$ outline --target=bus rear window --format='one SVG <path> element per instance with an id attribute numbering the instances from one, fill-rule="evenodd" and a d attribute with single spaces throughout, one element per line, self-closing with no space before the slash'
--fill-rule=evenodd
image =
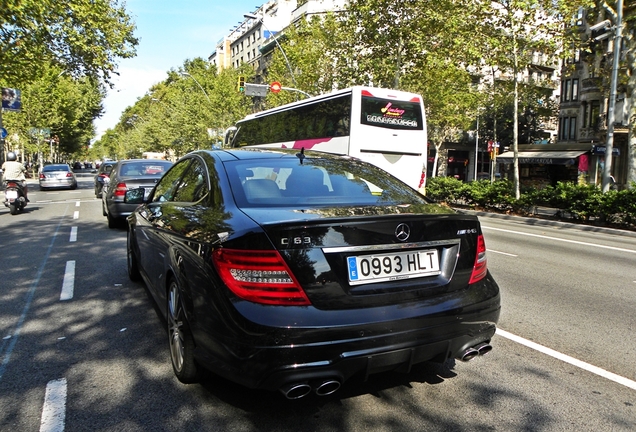
<path id="1" fill-rule="evenodd" d="M 379 98 L 366 96 L 362 96 L 361 105 L 361 124 L 393 129 L 412 130 L 423 130 L 422 110 L 420 103 Z"/>

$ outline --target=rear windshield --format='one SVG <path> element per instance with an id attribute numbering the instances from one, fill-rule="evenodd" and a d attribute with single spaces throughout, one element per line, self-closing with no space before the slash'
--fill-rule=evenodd
<path id="1" fill-rule="evenodd" d="M 167 161 L 163 162 L 161 161 L 149 161 L 147 162 L 131 162 L 122 164 L 119 172 L 121 176 L 162 176 L 164 172 L 168 170 L 173 163 Z"/>
<path id="2" fill-rule="evenodd" d="M 43 167 L 42 171 L 44 172 L 63 171 L 70 171 L 70 170 L 69 166 L 65 165 L 47 165 Z"/>
<path id="3" fill-rule="evenodd" d="M 306 157 L 301 165 L 300 160 L 293 158 L 239 160 L 225 163 L 237 204 L 241 207 L 254 207 L 310 205 L 338 206 L 392 204 L 427 204 L 428 200 L 408 186 L 375 166 L 353 159 L 316 158 Z"/>

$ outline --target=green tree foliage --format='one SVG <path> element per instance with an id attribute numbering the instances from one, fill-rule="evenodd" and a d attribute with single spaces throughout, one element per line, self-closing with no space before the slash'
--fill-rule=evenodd
<path id="1" fill-rule="evenodd" d="M 237 91 L 238 76 L 243 75 L 251 79 L 253 74 L 250 68 L 238 69 L 226 69 L 217 73 L 217 68 L 200 58 L 188 60 L 178 69 L 169 71 L 167 78 L 149 89 L 148 93 L 124 111 L 117 125 L 94 144 L 95 152 L 99 158 L 109 157 L 114 159 L 141 157 L 143 152 L 154 152 L 165 153 L 167 157 L 177 158 L 193 150 L 211 148 L 221 142 L 226 129 L 252 111 L 252 99 Z"/>
<path id="2" fill-rule="evenodd" d="M 51 146 L 42 144 L 42 140 L 49 137 L 37 137 L 33 137 L 33 129 L 50 129 L 50 138 L 56 137 L 55 154 L 70 155 L 85 148 L 94 134 L 93 120 L 102 110 L 101 103 L 103 96 L 100 86 L 93 80 L 87 77 L 75 78 L 69 76 L 58 68 L 43 64 L 41 77 L 22 86 L 22 110 L 18 112 L 8 112 L 3 115 L 4 127 L 11 132 L 8 142 L 9 148 L 16 150 L 23 149 L 27 153 L 36 154 L 40 152 L 45 160 L 54 160 L 50 152 Z"/>
<path id="3" fill-rule="evenodd" d="M 107 83 L 116 69 L 117 58 L 128 58 L 135 55 L 135 47 L 139 41 L 133 36 L 134 24 L 118 0 L 1 0 L 0 5 L 0 79 L 5 86 L 17 87 L 39 76 L 43 65 L 53 64 L 73 76 L 91 76 Z"/>
<path id="4" fill-rule="evenodd" d="M 483 48 L 482 65 L 489 67 L 499 67 L 509 71 L 512 83 L 513 127 L 512 149 L 515 155 L 513 164 L 515 195 L 518 200 L 520 195 L 518 154 L 519 134 L 519 115 L 520 93 L 519 74 L 530 64 L 534 62 L 533 57 L 540 54 L 553 58 L 566 47 L 578 41 L 569 33 L 567 25 L 579 6 L 568 0 L 511 0 L 483 1 L 477 0 L 475 20 L 483 24 L 475 36 Z"/>
<path id="5" fill-rule="evenodd" d="M 316 95 L 326 93 L 338 88 L 346 87 L 342 81 L 341 71 L 337 68 L 335 59 L 340 57 L 339 46 L 343 44 L 342 40 L 343 34 L 338 14 L 330 13 L 301 20 L 295 25 L 289 27 L 280 38 L 279 42 L 285 51 L 285 57 L 276 45 L 267 72 L 267 76 L 262 78 L 267 82 L 279 82 L 285 87 L 296 88 L 312 95 Z M 291 91 L 284 91 L 277 94 L 270 93 L 267 98 L 267 106 L 272 107 L 304 98 L 300 93 Z"/>

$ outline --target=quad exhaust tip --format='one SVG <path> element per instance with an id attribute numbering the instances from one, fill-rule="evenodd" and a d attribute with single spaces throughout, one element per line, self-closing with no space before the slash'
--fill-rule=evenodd
<path id="1" fill-rule="evenodd" d="M 279 389 L 284 396 L 288 399 L 293 400 L 302 398 L 314 391 L 317 396 L 326 396 L 335 393 L 341 386 L 340 380 L 336 379 L 326 379 L 310 383 L 304 382 L 288 384 Z"/>
<path id="2" fill-rule="evenodd" d="M 468 348 L 461 353 L 457 358 L 463 362 L 467 362 L 473 359 L 478 356 L 481 356 L 487 354 L 492 351 L 493 347 L 488 343 L 484 342 Z"/>

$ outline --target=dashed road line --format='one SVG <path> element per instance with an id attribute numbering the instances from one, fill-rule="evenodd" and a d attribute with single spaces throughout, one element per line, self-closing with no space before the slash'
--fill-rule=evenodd
<path id="1" fill-rule="evenodd" d="M 70 237 L 69 238 L 69 242 L 76 242 L 77 238 L 78 227 L 74 226 L 75 227 L 71 227 Z"/>
<path id="2" fill-rule="evenodd" d="M 63 282 L 62 290 L 60 296 L 60 301 L 69 300 L 73 298 L 74 289 L 75 271 L 75 266 L 76 262 L 73 260 L 71 261 L 67 261 L 66 266 Z"/>
<path id="3" fill-rule="evenodd" d="M 51 381 L 47 384 L 42 414 L 39 432 L 63 432 L 65 427 L 66 402 L 67 396 L 67 382 L 65 378 Z"/>

